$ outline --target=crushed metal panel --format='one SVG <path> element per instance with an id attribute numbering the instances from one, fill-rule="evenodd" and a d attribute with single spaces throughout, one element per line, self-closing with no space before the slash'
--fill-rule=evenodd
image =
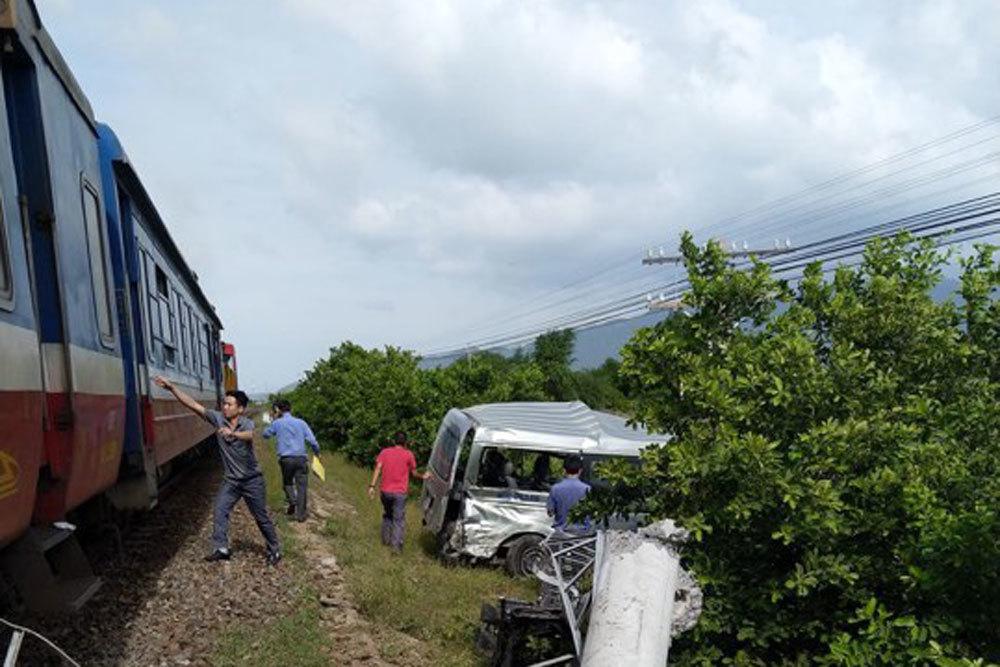
<path id="1" fill-rule="evenodd" d="M 650 433 L 640 426 L 631 425 L 622 417 L 590 409 L 586 404 L 577 401 L 569 403 L 546 402 L 485 404 L 471 407 L 464 410 L 478 425 L 477 440 L 512 446 L 522 445 L 550 449 L 575 450 L 583 452 L 626 454 L 637 454 L 645 445 L 666 443 L 671 439 L 669 435 Z"/>
<path id="2" fill-rule="evenodd" d="M 470 490 L 464 504 L 462 525 L 464 541 L 461 553 L 477 558 L 492 558 L 506 541 L 516 536 L 531 533 L 545 537 L 551 533 L 551 520 L 546 511 L 545 494 L 500 490 Z"/>

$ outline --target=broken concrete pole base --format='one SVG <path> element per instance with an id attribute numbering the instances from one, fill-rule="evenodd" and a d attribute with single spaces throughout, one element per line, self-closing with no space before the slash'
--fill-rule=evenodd
<path id="1" fill-rule="evenodd" d="M 610 531 L 599 533 L 598 556 L 593 589 L 593 603 L 582 659 L 582 667 L 618 667 L 625 665 L 660 667 L 666 664 L 672 635 L 694 626 L 701 609 L 701 593 L 691 576 L 680 568 L 680 547 L 687 539 L 688 533 L 668 519 L 636 531 Z"/>

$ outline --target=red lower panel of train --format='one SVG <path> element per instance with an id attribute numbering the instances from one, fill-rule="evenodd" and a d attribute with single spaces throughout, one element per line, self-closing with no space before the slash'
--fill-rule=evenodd
<path id="1" fill-rule="evenodd" d="M 152 439 L 157 465 L 161 466 L 186 451 L 212 434 L 214 430 L 207 422 L 196 415 L 175 400 L 144 400 L 143 404 L 144 422 L 150 425 L 153 435 Z"/>
<path id="2" fill-rule="evenodd" d="M 4 545 L 20 535 L 29 525 L 34 507 L 38 471 L 43 451 L 43 435 L 40 427 L 43 419 L 43 397 L 41 392 L 20 392 L 6 391 L 0 393 L 0 546 Z"/>
<path id="3" fill-rule="evenodd" d="M 119 470 L 125 429 L 125 401 L 123 396 L 83 394 L 73 394 L 72 421 L 68 428 L 54 428 L 45 433 L 45 450 L 51 478 L 40 485 L 36 505 L 35 521 L 50 522 L 63 518 L 67 512 L 115 484 Z M 66 395 L 49 394 L 48 401 L 50 416 L 66 413 Z"/>

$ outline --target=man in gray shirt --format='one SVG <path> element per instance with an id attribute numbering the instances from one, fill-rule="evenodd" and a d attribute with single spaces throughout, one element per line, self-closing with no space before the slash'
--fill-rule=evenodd
<path id="1" fill-rule="evenodd" d="M 253 516 L 267 544 L 267 564 L 274 566 L 281 560 L 280 546 L 275 528 L 267 512 L 266 503 L 266 488 L 262 472 L 253 450 L 254 423 L 243 414 L 250 400 L 243 391 L 227 391 L 220 411 L 210 410 L 176 387 L 168 379 L 158 376 L 153 379 L 157 385 L 172 393 L 179 402 L 214 426 L 216 430 L 216 438 L 223 465 L 224 478 L 215 504 L 213 538 L 214 551 L 205 559 L 211 562 L 230 559 L 228 538 L 229 516 L 236 503 L 242 498 Z"/>

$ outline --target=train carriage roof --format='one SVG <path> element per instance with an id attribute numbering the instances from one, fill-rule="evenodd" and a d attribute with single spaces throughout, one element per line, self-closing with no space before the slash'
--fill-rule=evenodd
<path id="1" fill-rule="evenodd" d="M 96 122 L 91 105 L 68 65 L 49 34 L 43 25 L 34 0 L 9 0 L 5 2 L 0 1 L 0 28 L 16 30 L 22 41 L 33 41 L 75 105 L 91 126 L 96 130 Z"/>
<path id="2" fill-rule="evenodd" d="M 187 263 L 182 253 L 170 234 L 156 207 L 144 186 L 137 172 L 113 130 L 105 124 L 99 122 L 98 129 L 102 146 L 102 152 L 107 151 L 107 157 L 111 162 L 116 178 L 123 184 L 138 206 L 143 215 L 143 219 L 149 224 L 156 240 L 160 243 L 194 297 L 220 330 L 224 327 L 212 304 L 202 290 L 197 276 Z"/>

